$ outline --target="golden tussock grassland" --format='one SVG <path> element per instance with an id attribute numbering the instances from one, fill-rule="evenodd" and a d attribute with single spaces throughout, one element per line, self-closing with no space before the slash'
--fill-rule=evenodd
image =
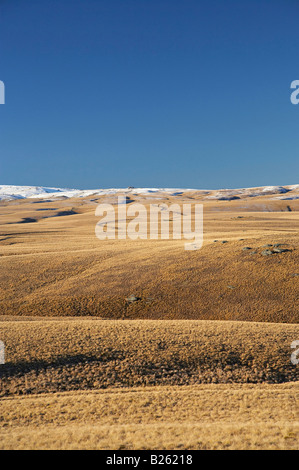
<path id="1" fill-rule="evenodd" d="M 210 384 L 212 385 L 165 386 L 63 393 L 7 398 L 0 400 L 1 432 L 0 449 L 144 449 L 225 449 L 296 449 L 298 445 L 299 426 L 298 421 L 298 387 L 294 384 L 266 385 Z"/>
<path id="2" fill-rule="evenodd" d="M 188 319 L 239 320 L 296 323 L 298 319 L 299 252 L 298 247 L 299 213 L 299 201 L 275 201 L 255 197 L 253 201 L 230 201 L 204 202 L 204 247 L 197 251 L 184 251 L 184 240 L 119 240 L 99 241 L 95 236 L 95 225 L 98 220 L 95 216 L 96 203 L 87 200 L 57 201 L 51 203 L 39 202 L 0 203 L 0 310 L 2 315 L 26 316 L 95 316 L 100 318 Z M 268 245 L 280 244 L 288 251 L 270 256 L 261 255 Z M 132 294 L 138 297 L 139 301 L 128 305 L 125 299 Z M 177 202 L 175 198 L 167 198 L 166 203 Z M 30 223 L 19 223 L 24 220 L 38 220 Z M 288 204 L 292 204 L 292 212 L 287 211 Z M 197 202 L 189 196 L 188 201 Z"/>
<path id="3" fill-rule="evenodd" d="M 290 362 L 292 341 L 299 336 L 299 325 L 209 321 L 151 320 L 100 320 L 52 321 L 40 320 L 38 321 L 0 322 L 0 335 L 6 346 L 6 364 L 0 366 L 2 375 L 0 390 L 0 396 L 5 396 L 63 391 L 97 389 L 113 387 L 133 387 L 145 385 L 179 385 L 209 383 L 281 383 L 299 380 L 299 369 Z"/>
<path id="4" fill-rule="evenodd" d="M 291 362 L 291 342 L 299 340 L 298 307 L 299 257 L 298 253 L 299 201 L 275 200 L 264 196 L 230 201 L 206 201 L 204 205 L 204 244 L 201 250 L 186 253 L 183 240 L 118 240 L 101 242 L 94 236 L 96 204 L 103 198 L 42 201 L 0 202 L 0 339 L 5 345 L 5 364 L 0 365 L 0 449 L 298 449 L 298 396 L 299 366 Z M 163 202 L 202 202 L 197 194 L 188 193 L 176 198 L 164 198 Z M 278 244 L 287 251 L 268 255 L 262 253 Z M 138 299 L 131 303 L 125 300 L 131 294 Z"/>

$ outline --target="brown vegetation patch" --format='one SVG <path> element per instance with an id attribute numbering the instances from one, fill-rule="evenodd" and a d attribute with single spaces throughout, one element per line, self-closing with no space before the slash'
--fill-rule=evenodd
<path id="1" fill-rule="evenodd" d="M 1 376 L 0 394 L 3 396 L 76 390 L 99 389 L 111 387 L 132 387 L 150 385 L 175 385 L 209 383 L 280 383 L 299 380 L 299 369 L 290 362 L 292 340 L 299 338 L 299 327 L 295 325 L 282 325 L 229 322 L 189 321 L 97 321 L 79 320 L 72 322 L 66 320 L 53 322 L 0 322 L 0 335 L 6 346 L 6 364 L 0 366 Z"/>

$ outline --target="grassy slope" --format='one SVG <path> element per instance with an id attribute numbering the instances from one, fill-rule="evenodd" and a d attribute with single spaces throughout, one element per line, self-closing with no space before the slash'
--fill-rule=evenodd
<path id="1" fill-rule="evenodd" d="M 293 384 L 279 385 L 206 385 L 196 386 L 143 388 L 108 391 L 76 392 L 0 400 L 0 412 L 2 425 L 0 449 L 197 449 L 296 449 L 299 435 L 298 410 L 298 385 Z"/>
<path id="2" fill-rule="evenodd" d="M 0 404 L 1 448 L 77 448 L 226 449 L 256 448 L 295 449 L 298 445 L 298 367 L 290 364 L 291 342 L 298 338 L 298 262 L 298 232 L 299 226 L 298 201 L 272 201 L 264 197 L 255 200 L 205 203 L 205 245 L 201 251 L 184 253 L 183 242 L 169 241 L 100 243 L 94 236 L 94 205 L 80 201 L 59 201 L 47 204 L 59 210 L 74 210 L 77 214 L 43 219 L 49 212 L 37 211 L 47 205 L 28 202 L 1 204 L 0 223 L 0 339 L 6 344 L 6 364 L 0 367 Z M 265 243 L 287 243 L 292 252 L 267 258 L 260 254 Z M 123 299 L 130 294 L 138 294 L 143 300 L 129 307 Z M 38 218 L 36 223 L 16 223 L 26 217 Z M 241 250 L 246 245 L 258 252 L 255 256 Z M 213 239 L 228 240 L 228 244 L 214 243 Z M 153 320 L 129 320 L 133 318 L 145 318 Z M 228 320 L 244 320 L 248 322 L 232 322 Z M 287 203 L 294 212 L 287 212 Z M 94 319 L 100 316 L 107 320 Z"/>
<path id="3" fill-rule="evenodd" d="M 6 364 L 1 366 L 1 396 L 0 403 L 1 449 L 255 449 L 296 449 L 299 435 L 298 410 L 299 368 L 290 362 L 291 342 L 299 336 L 299 326 L 282 324 L 205 321 L 99 320 L 98 319 L 43 319 L 27 321 L 6 319 L 0 323 L 0 336 L 6 344 Z"/>
<path id="4" fill-rule="evenodd" d="M 260 321 L 298 323 L 298 277 L 299 253 L 298 246 L 299 212 L 285 212 L 288 201 L 275 202 L 262 198 L 261 206 L 278 212 L 252 212 L 250 208 L 257 210 L 259 206 L 256 201 L 244 211 L 244 201 L 205 203 L 204 236 L 204 246 L 200 251 L 184 252 L 184 241 L 117 241 L 101 242 L 94 236 L 94 228 L 97 220 L 93 213 L 96 206 L 86 201 L 59 201 L 47 204 L 25 203 L 14 205 L 1 206 L 0 229 L 0 309 L 2 315 L 33 316 L 80 316 L 91 315 L 104 318 L 199 319 Z M 25 217 L 42 217 L 39 209 L 51 204 L 57 208 L 75 209 L 78 214 L 40 219 L 37 223 L 21 224 L 14 223 Z M 266 257 L 262 256 L 263 246 L 268 243 L 286 243 L 291 252 Z M 138 296 L 142 299 L 129 307 L 124 300 L 130 293 Z M 251 251 L 242 251 L 245 246 L 253 247 Z M 294 206 L 299 201 L 290 201 Z M 223 245 L 221 240 L 229 240 Z"/>
<path id="5" fill-rule="evenodd" d="M 279 383 L 299 380 L 299 369 L 290 362 L 291 342 L 299 337 L 299 325 L 256 323 L 201 321 L 158 321 L 138 320 L 116 321 L 106 320 L 44 321 L 9 321 L 0 323 L 0 336 L 6 347 L 6 364 L 1 366 L 1 376 L 0 395 L 5 396 L 24 394 L 119 387 L 134 387 L 142 385 L 180 385 L 206 383 Z"/>

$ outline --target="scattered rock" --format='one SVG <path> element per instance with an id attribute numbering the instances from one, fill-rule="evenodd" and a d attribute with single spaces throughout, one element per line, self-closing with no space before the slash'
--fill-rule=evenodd
<path id="1" fill-rule="evenodd" d="M 274 253 L 270 250 L 265 250 L 260 253 L 264 256 L 274 255 L 272 254 Z"/>
<path id="2" fill-rule="evenodd" d="M 263 247 L 271 247 L 274 245 L 270 244 L 265 244 L 267 245 L 263 245 Z"/>
<path id="3" fill-rule="evenodd" d="M 235 289 L 235 286 L 229 285 L 227 285 L 227 288 L 234 289 Z"/>
<path id="4" fill-rule="evenodd" d="M 252 251 L 250 254 L 250 255 L 254 255 L 258 253 L 256 251 Z"/>
<path id="5" fill-rule="evenodd" d="M 128 303 L 133 303 L 138 301 L 141 300 L 140 298 L 133 295 L 131 295 L 125 299 Z"/>
<path id="6" fill-rule="evenodd" d="M 290 251 L 290 250 L 283 248 L 273 248 L 273 252 L 278 253 L 282 253 Z"/>
<path id="7" fill-rule="evenodd" d="M 243 247 L 242 250 L 244 251 L 253 249 L 250 247 Z"/>
<path id="8" fill-rule="evenodd" d="M 226 240 L 224 240 L 220 243 L 224 243 L 222 244 L 227 243 L 229 242 Z"/>

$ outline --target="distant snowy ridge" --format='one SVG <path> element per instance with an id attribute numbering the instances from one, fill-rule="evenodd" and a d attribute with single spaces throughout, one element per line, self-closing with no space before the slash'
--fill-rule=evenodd
<path id="1" fill-rule="evenodd" d="M 162 192 L 173 194 L 178 191 L 197 191 L 188 189 L 181 190 L 168 188 L 116 188 L 102 189 L 86 190 L 63 188 L 59 188 L 35 186 L 24 186 L 0 185 L 0 200 L 7 200 L 20 199 L 35 198 L 42 199 L 46 198 L 64 197 L 68 198 L 75 197 L 82 197 L 97 196 L 121 193 L 134 194 L 148 194 Z"/>
<path id="2" fill-rule="evenodd" d="M 189 192 L 202 193 L 203 199 L 218 200 L 229 200 L 247 197 L 255 197 L 269 195 L 276 195 L 277 199 L 298 199 L 299 193 L 299 184 L 295 185 L 283 186 L 266 186 L 254 188 L 227 189 L 213 190 L 186 189 L 170 188 L 119 188 L 101 189 L 87 190 L 60 188 L 37 186 L 26 186 L 0 185 L 0 201 L 24 199 L 32 198 L 39 199 L 51 199 L 59 197 L 70 198 L 75 197 L 80 198 L 94 196 L 125 194 L 138 195 L 150 195 L 156 193 L 166 193 L 169 195 L 175 196 L 185 192 Z M 277 196 L 282 194 L 287 196 Z"/>

